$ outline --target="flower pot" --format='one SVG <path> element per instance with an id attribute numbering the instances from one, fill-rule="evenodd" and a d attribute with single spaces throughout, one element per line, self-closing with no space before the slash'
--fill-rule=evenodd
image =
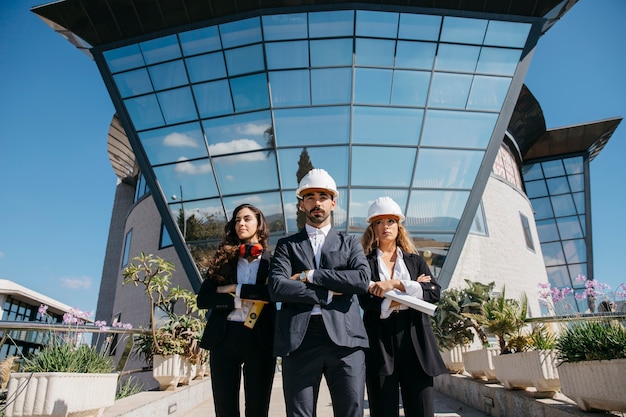
<path id="1" fill-rule="evenodd" d="M 183 358 L 182 363 L 182 367 L 183 367 L 182 371 L 183 375 L 180 381 L 180 385 L 189 385 L 192 380 L 196 377 L 197 373 L 197 366 L 191 363 L 187 358 Z"/>
<path id="2" fill-rule="evenodd" d="M 114 404 L 118 377 L 118 373 L 86 373 L 37 372 L 33 373 L 12 373 L 8 383 L 7 402 L 5 413 L 6 417 L 18 416 L 87 417 L 102 415 L 104 409 Z"/>
<path id="3" fill-rule="evenodd" d="M 562 393 L 574 401 L 584 411 L 598 410 L 626 412 L 626 395 L 624 395 L 624 387 L 626 387 L 626 359 L 612 359 L 614 360 L 574 362 L 564 362 L 558 366 Z"/>
<path id="4" fill-rule="evenodd" d="M 508 389 L 525 389 L 529 387 L 534 387 L 537 391 L 537 397 L 553 397 L 560 388 L 559 375 L 557 369 L 557 365 L 556 352 L 552 350 L 537 350 L 533 351 L 523 352 L 518 353 L 499 355 L 493 358 L 496 374 L 496 378 Z"/>
<path id="5" fill-rule="evenodd" d="M 153 360 L 153 376 L 159 383 L 160 390 L 174 390 L 187 376 L 188 371 L 185 358 L 177 354 L 175 355 L 169 355 L 165 356 L 161 355 L 154 355 Z"/>
<path id="6" fill-rule="evenodd" d="M 493 357 L 499 355 L 499 348 L 486 348 L 484 349 L 472 350 L 463 353 L 463 360 L 466 373 L 467 371 L 474 379 L 485 379 L 488 381 L 497 381 L 495 370 L 493 363 Z"/>
<path id="7" fill-rule="evenodd" d="M 464 368 L 463 353 L 469 350 L 469 346 L 455 346 L 450 349 L 446 349 L 441 352 L 441 356 L 448 371 L 455 373 L 464 373 Z"/>

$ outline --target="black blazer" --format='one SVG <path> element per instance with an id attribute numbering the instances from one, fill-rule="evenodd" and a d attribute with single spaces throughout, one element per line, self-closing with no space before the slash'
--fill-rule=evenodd
<path id="1" fill-rule="evenodd" d="M 209 309 L 208 316 L 204 332 L 199 347 L 210 350 L 222 341 L 226 332 L 227 317 L 234 309 L 234 297 L 230 294 L 216 292 L 217 284 L 207 277 L 202 284 L 197 296 L 198 307 L 202 309 Z M 251 330 L 257 334 L 260 347 L 271 352 L 274 329 L 274 323 L 276 311 L 276 305 L 270 300 L 267 281 L 271 256 L 269 252 L 263 252 L 260 262 L 255 284 L 243 284 L 239 295 L 242 299 L 267 301 L 259 316 L 255 325 Z M 237 283 L 236 263 L 228 266 L 229 274 L 226 278 L 226 284 Z"/>
<path id="2" fill-rule="evenodd" d="M 394 334 L 385 326 L 380 318 L 382 298 L 367 293 L 359 296 L 359 302 L 364 311 L 363 319 L 370 342 L 370 348 L 366 353 L 367 374 L 371 376 L 393 374 L 394 368 L 394 360 L 391 345 Z M 429 316 L 414 309 L 409 309 L 410 319 L 410 334 L 417 357 L 425 373 L 433 377 L 448 372 L 441 357 L 430 321 Z M 420 283 L 424 294 L 424 302 L 437 303 L 440 297 L 441 287 L 436 281 L 424 259 L 419 254 L 403 253 L 403 259 L 409 272 L 412 281 L 416 281 L 421 274 L 431 275 L 432 279 L 430 283 Z M 380 281 L 377 255 L 375 251 L 367 257 L 372 273 L 371 277 L 372 281 Z"/>
<path id="3" fill-rule="evenodd" d="M 311 312 L 315 304 L 321 305 L 323 321 L 330 338 L 337 345 L 347 347 L 367 347 L 368 343 L 360 312 L 357 296 L 366 292 L 369 284 L 370 269 L 361 244 L 355 236 L 336 232 L 331 228 L 321 249 L 320 265 L 316 268 L 314 252 L 304 227 L 300 232 L 279 240 L 272 259 L 269 280 L 271 300 L 282 303 L 276 319 L 276 330 L 274 342 L 274 355 L 283 356 L 295 350 L 300 346 L 307 329 Z M 312 283 L 289 279 L 294 274 L 311 269 L 315 270 Z M 332 301 L 327 303 L 328 289 L 342 294 L 333 296 Z"/>

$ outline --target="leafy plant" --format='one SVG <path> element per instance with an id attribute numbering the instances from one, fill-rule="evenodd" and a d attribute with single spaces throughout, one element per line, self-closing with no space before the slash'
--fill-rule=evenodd
<path id="1" fill-rule="evenodd" d="M 551 350 L 555 349 L 556 345 L 556 336 L 548 327 L 543 324 L 539 324 L 533 328 L 532 332 L 528 338 L 528 345 L 531 349 L 536 350 Z"/>
<path id="2" fill-rule="evenodd" d="M 116 392 L 115 400 L 117 400 L 128 397 L 143 391 L 144 389 L 143 384 L 139 383 L 131 376 L 122 381 L 120 379 Z"/>
<path id="3" fill-rule="evenodd" d="M 597 360 L 602 360 L 621 359 L 626 358 L 626 330 L 620 323 L 613 321 L 591 321 L 587 322 L 577 322 L 560 334 L 556 343 L 557 357 L 564 362 L 575 362 Z"/>

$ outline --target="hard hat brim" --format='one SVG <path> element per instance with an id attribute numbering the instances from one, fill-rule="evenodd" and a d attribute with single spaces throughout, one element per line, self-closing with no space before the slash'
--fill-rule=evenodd
<path id="1" fill-rule="evenodd" d="M 397 221 L 401 223 L 404 222 L 405 218 L 403 215 L 391 214 L 377 214 L 367 219 L 367 223 L 371 223 L 375 221 L 387 218 L 393 218 Z"/>
<path id="2" fill-rule="evenodd" d="M 312 187 L 308 188 L 298 189 L 296 192 L 296 196 L 299 198 L 303 198 L 303 195 L 313 192 L 325 192 L 331 195 L 335 198 L 339 196 L 338 195 L 337 191 L 331 189 L 325 188 L 315 187 Z"/>

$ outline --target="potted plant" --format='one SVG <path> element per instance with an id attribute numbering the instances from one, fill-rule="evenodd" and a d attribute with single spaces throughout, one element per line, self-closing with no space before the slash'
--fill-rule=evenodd
<path id="1" fill-rule="evenodd" d="M 49 332 L 47 343 L 43 348 L 30 357 L 25 357 L 22 366 L 22 372 L 11 373 L 8 383 L 7 398 L 12 398 L 6 405 L 4 412 L 7 417 L 16 416 L 71 416 L 75 415 L 86 416 L 94 416 L 101 415 L 104 409 L 112 405 L 115 401 L 118 373 L 113 373 L 114 365 L 107 353 L 109 346 L 105 343 L 102 350 L 97 350 L 95 345 L 87 345 L 83 339 L 84 333 L 80 330 L 88 321 L 88 315 L 75 308 L 63 316 L 63 324 L 68 327 L 62 331 L 55 329 Z M 42 304 L 37 312 L 51 324 L 53 319 L 48 312 L 48 307 Z M 106 322 L 94 323 L 102 330 L 106 330 Z M 130 328 L 130 325 L 115 323 L 114 326 Z"/>
<path id="2" fill-rule="evenodd" d="M 561 362 L 558 368 L 562 393 L 573 400 L 583 411 L 600 410 L 626 412 L 626 397 L 623 390 L 626 385 L 626 330 L 622 324 L 616 321 L 607 321 L 595 320 L 593 321 L 577 322 L 563 331 L 558 337 L 556 344 L 557 357 Z"/>
<path id="3" fill-rule="evenodd" d="M 148 334 L 142 334 L 136 337 L 134 352 L 145 359 L 153 367 L 153 376 L 159 383 L 161 389 L 172 389 L 181 384 L 187 384 L 195 375 L 197 364 L 206 358 L 198 346 L 204 325 L 198 313 L 195 294 L 179 287 L 170 288 L 174 265 L 162 258 L 142 253 L 124 269 L 124 284 L 132 284 L 136 286 L 143 286 L 150 304 L 150 330 Z M 182 313 L 175 311 L 178 301 L 182 301 Z M 161 317 L 157 317 L 156 312 L 161 313 Z"/>

